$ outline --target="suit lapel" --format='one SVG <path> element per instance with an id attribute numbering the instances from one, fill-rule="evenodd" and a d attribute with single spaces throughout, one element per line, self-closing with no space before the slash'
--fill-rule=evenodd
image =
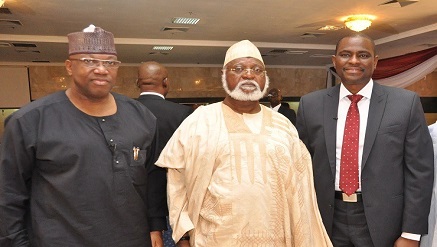
<path id="1" fill-rule="evenodd" d="M 382 86 L 374 82 L 372 91 L 372 95 L 370 101 L 369 111 L 367 123 L 365 138 L 363 150 L 361 170 L 363 170 L 375 140 L 385 109 L 387 99 L 387 95 Z"/>
<path id="2" fill-rule="evenodd" d="M 336 165 L 336 140 L 337 120 L 339 97 L 340 84 L 327 90 L 327 93 L 324 97 L 324 105 L 325 109 L 324 111 L 323 122 L 325 137 L 326 147 L 328 155 L 329 162 L 331 169 L 333 177 L 335 177 Z"/>

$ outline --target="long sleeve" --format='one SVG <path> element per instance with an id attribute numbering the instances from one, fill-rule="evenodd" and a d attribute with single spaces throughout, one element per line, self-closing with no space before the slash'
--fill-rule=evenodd
<path id="1" fill-rule="evenodd" d="M 0 148 L 0 241 L 0 246 L 4 247 L 15 246 L 30 246 L 25 216 L 29 209 L 29 189 L 34 157 L 32 143 L 28 140 L 32 139 L 33 132 L 25 127 L 27 126 L 14 118 L 9 120 L 5 126 L 5 130 Z"/>
<path id="2" fill-rule="evenodd" d="M 148 207 L 148 219 L 150 231 L 161 231 L 167 229 L 166 218 L 168 211 L 166 199 L 166 185 L 167 181 L 166 174 L 166 170 L 162 168 L 155 165 L 154 164 L 158 156 L 157 152 L 158 140 L 158 127 L 155 133 L 154 140 L 151 147 L 150 154 L 146 162 L 146 165 L 148 173 L 147 197 Z"/>
<path id="3" fill-rule="evenodd" d="M 415 95 L 412 101 L 409 123 L 405 140 L 404 150 L 405 166 L 404 171 L 405 175 L 405 206 L 403 216 L 403 222 L 402 231 L 419 234 L 426 232 L 428 214 L 431 197 L 431 193 L 434 177 L 433 149 L 429 131 L 423 116 L 423 112 L 419 97 Z"/>

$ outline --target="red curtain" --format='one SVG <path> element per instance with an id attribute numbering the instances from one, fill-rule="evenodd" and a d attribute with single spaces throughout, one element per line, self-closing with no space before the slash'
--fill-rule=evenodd
<path id="1" fill-rule="evenodd" d="M 412 68 L 420 64 L 434 56 L 437 55 L 437 47 L 433 47 L 425 50 L 420 51 L 399 56 L 385 59 L 378 60 L 377 66 L 373 74 L 372 78 L 375 80 L 381 79 L 393 76 L 400 73 Z"/>

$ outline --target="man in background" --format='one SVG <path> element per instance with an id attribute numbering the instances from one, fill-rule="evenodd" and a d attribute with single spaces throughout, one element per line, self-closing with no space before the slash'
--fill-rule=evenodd
<path id="1" fill-rule="evenodd" d="M 419 96 L 413 92 L 407 90 L 379 85 L 371 79 L 379 58 L 375 53 L 375 44 L 371 38 L 361 33 L 353 33 L 339 40 L 332 61 L 341 80 L 341 84 L 303 96 L 300 101 L 296 125 L 300 137 L 307 147 L 312 157 L 315 185 L 318 204 L 325 226 L 334 246 L 377 247 L 397 246 L 395 247 L 419 246 L 420 236 L 427 233 L 427 221 L 430 205 L 434 174 L 433 167 L 433 148 Z"/>
<path id="2" fill-rule="evenodd" d="M 66 70 L 72 78 L 72 83 L 66 91 L 60 91 L 30 103 L 16 112 L 6 121 L 0 153 L 0 247 L 29 246 L 151 247 L 162 246 L 162 239 L 150 232 L 155 233 L 165 229 L 165 219 L 159 211 L 156 199 L 148 194 L 148 190 L 154 191 L 155 184 L 150 183 L 150 178 L 155 177 L 156 169 L 151 169 L 156 158 L 156 119 L 150 111 L 140 103 L 127 97 L 111 92 L 116 80 L 119 64 L 115 48 L 113 34 L 93 25 L 80 32 L 68 34 L 69 56 L 65 62 Z"/>
<path id="3" fill-rule="evenodd" d="M 162 152 L 156 164 L 162 167 L 168 168 L 168 193 L 170 209 L 170 220 L 173 230 L 173 237 L 179 246 L 272 246 L 317 247 L 332 246 L 323 226 L 316 203 L 310 157 L 303 143 L 299 140 L 297 132 L 293 125 L 282 115 L 273 111 L 259 103 L 267 91 L 269 82 L 264 63 L 258 48 L 247 39 L 230 46 L 226 54 L 222 74 L 222 84 L 227 94 L 224 101 L 197 108 L 181 125 L 171 138 Z"/>
<path id="4" fill-rule="evenodd" d="M 288 104 L 282 103 L 281 102 L 283 98 L 282 94 L 280 90 L 276 88 L 273 88 L 269 90 L 269 94 L 267 96 L 270 103 L 270 106 L 273 110 L 278 112 L 287 117 L 293 124 L 294 126 L 296 123 L 296 114 L 294 110 L 290 108 Z"/>
<path id="5" fill-rule="evenodd" d="M 175 131 L 186 117 L 190 115 L 193 111 L 191 107 L 182 105 L 166 100 L 165 97 L 169 90 L 169 86 L 170 82 L 168 76 L 168 70 L 162 65 L 153 61 L 149 61 L 141 64 L 138 70 L 137 86 L 140 88 L 141 93 L 138 99 L 144 105 L 154 114 L 157 119 L 158 133 L 158 145 L 157 154 L 159 155 L 166 144 Z M 160 208 L 167 208 L 166 177 L 166 169 L 158 167 L 160 175 L 150 179 L 161 186 L 154 187 L 156 190 L 151 193 L 155 198 L 159 198 Z M 174 242 L 171 238 L 171 229 L 164 232 L 164 245 L 167 247 L 175 246 Z M 161 216 L 165 217 L 168 216 L 168 210 Z"/>

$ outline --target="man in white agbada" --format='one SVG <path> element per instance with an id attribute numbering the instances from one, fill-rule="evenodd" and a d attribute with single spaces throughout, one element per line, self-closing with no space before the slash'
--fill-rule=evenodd
<path id="1" fill-rule="evenodd" d="M 168 168 L 168 199 L 170 222 L 173 229 L 173 239 L 181 246 L 274 246 L 317 247 L 332 246 L 324 227 L 318 210 L 313 183 L 312 167 L 309 153 L 299 138 L 296 130 L 289 120 L 279 113 L 273 111 L 259 103 L 268 88 L 269 81 L 261 55 L 257 47 L 246 39 L 230 47 L 226 54 L 223 70 L 222 81 L 227 95 L 223 102 L 200 107 L 186 119 L 168 142 L 156 164 L 162 167 Z"/>

